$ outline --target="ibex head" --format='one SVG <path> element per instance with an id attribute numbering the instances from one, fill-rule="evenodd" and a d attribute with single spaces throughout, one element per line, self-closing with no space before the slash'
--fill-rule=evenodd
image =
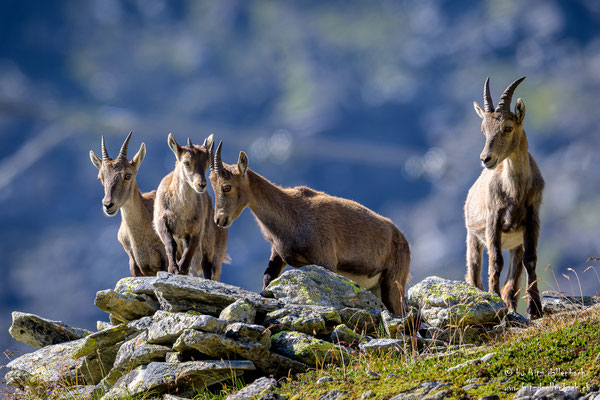
<path id="1" fill-rule="evenodd" d="M 481 162 L 485 168 L 492 169 L 514 152 L 520 143 L 523 132 L 523 124 L 525 113 L 525 106 L 524 102 L 520 97 L 517 101 L 514 114 L 510 109 L 511 101 L 515 89 L 526 77 L 519 78 L 508 86 L 501 97 L 498 106 L 494 108 L 490 94 L 489 77 L 485 80 L 484 89 L 484 109 L 477 102 L 473 102 L 476 113 L 483 119 L 481 129 L 486 138 L 485 146 L 480 156 Z"/>
<path id="2" fill-rule="evenodd" d="M 206 171 L 209 165 L 210 159 L 210 154 L 209 150 L 213 143 L 213 134 L 206 138 L 201 146 L 192 144 L 191 139 L 188 138 L 188 144 L 185 146 L 179 146 L 171 132 L 168 136 L 168 144 L 176 157 L 176 173 L 180 173 L 184 178 L 187 184 L 194 189 L 197 193 L 201 193 L 205 191 L 207 183 L 206 176 Z"/>
<path id="3" fill-rule="evenodd" d="M 144 142 L 142 143 L 139 150 L 132 160 L 128 162 L 127 155 L 127 149 L 132 133 L 130 132 L 123 144 L 117 158 L 113 160 L 108 155 L 103 136 L 101 141 L 102 151 L 102 158 L 99 158 L 94 152 L 90 150 L 90 157 L 92 164 L 98 168 L 99 172 L 98 177 L 104 187 L 105 195 L 102 201 L 103 211 L 109 216 L 114 216 L 130 196 L 135 180 L 137 172 L 145 156 L 146 151 Z"/>
<path id="4" fill-rule="evenodd" d="M 222 142 L 220 142 L 215 153 L 211 151 L 212 158 L 210 180 L 215 193 L 215 221 L 216 225 L 227 228 L 237 218 L 248 204 L 249 183 L 247 175 L 248 163 L 248 156 L 242 151 L 239 155 L 237 166 L 224 164 L 221 159 Z"/>

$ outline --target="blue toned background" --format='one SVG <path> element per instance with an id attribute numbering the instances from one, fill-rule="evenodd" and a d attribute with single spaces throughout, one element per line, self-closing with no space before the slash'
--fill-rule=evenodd
<path id="1" fill-rule="evenodd" d="M 403 230 L 412 246 L 412 283 L 433 274 L 460 280 L 464 275 L 465 232 L 461 210 L 468 189 L 480 172 L 479 155 L 484 143 L 472 102 L 481 102 L 484 78 L 489 75 L 495 103 L 510 81 L 527 74 L 514 98 L 523 97 L 527 107 L 525 123 L 532 151 L 546 179 L 538 269 L 543 289 L 559 288 L 568 293 L 598 295 L 600 280 L 586 259 L 600 254 L 600 111 L 600 3 L 594 0 L 566 1 L 341 1 L 172 1 L 152 0 L 43 1 L 3 0 L 0 11 L 0 350 L 31 351 L 8 336 L 11 310 L 20 310 L 92 329 L 96 320 L 107 318 L 92 305 L 97 290 L 113 287 L 117 280 L 129 274 L 127 257 L 116 237 L 121 217 L 107 218 L 100 209 L 103 191 L 88 156 L 90 148 L 100 154 L 100 135 L 105 135 L 110 154 L 115 155 L 128 131 L 134 131 L 129 154 L 134 154 L 143 140 L 148 150 L 137 179 L 142 191 L 152 190 L 175 163 L 165 139 L 171 130 L 182 143 L 189 136 L 198 143 L 211 133 L 224 141 L 224 161 L 234 163 L 240 150 L 248 152 L 251 168 L 283 186 L 305 185 L 357 201 L 390 218 Z M 223 267 L 222 281 L 258 291 L 270 251 L 248 209 L 229 229 L 231 264 Z"/>

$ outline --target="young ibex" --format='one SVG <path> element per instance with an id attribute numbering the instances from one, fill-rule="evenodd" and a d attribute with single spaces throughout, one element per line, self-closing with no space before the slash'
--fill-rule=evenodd
<path id="1" fill-rule="evenodd" d="M 200 249 L 202 274 L 207 279 L 220 280 L 222 262 L 226 256 L 227 238 L 227 230 L 214 224 L 212 201 L 209 194 L 205 191 L 207 183 L 205 174 L 209 163 L 209 149 L 213 144 L 213 135 L 209 136 L 201 146 L 193 145 L 189 138 L 187 146 L 180 146 L 171 133 L 168 138 L 168 144 L 176 157 L 175 169 L 163 179 L 158 187 L 154 212 L 154 226 L 164 245 L 168 260 L 168 271 L 172 273 L 188 274 L 192 260 L 198 249 Z M 179 262 L 176 250 L 176 244 L 178 240 L 183 241 L 184 248 Z"/>
<path id="2" fill-rule="evenodd" d="M 475 111 L 483 120 L 481 128 L 486 138 L 485 146 L 480 156 L 482 164 L 485 168 L 468 193 L 465 206 L 465 220 L 467 231 L 467 282 L 483 290 L 481 271 L 483 245 L 487 248 L 489 259 L 489 291 L 501 295 L 511 310 L 516 310 L 521 275 L 524 267 L 527 271 L 527 311 L 533 319 L 542 316 L 542 308 L 536 278 L 537 246 L 540 227 L 539 216 L 544 181 L 536 163 L 528 151 L 527 137 L 524 128 L 525 105 L 521 97 L 517 100 L 514 114 L 510 109 L 512 96 L 515 89 L 526 77 L 522 77 L 509 85 L 502 95 L 497 108 L 493 106 L 489 88 L 489 77 L 484 83 L 484 109 L 474 102 Z M 510 250 L 510 267 L 507 280 L 500 293 L 499 280 L 503 264 L 502 249 Z"/>
<path id="3" fill-rule="evenodd" d="M 248 168 L 248 158 L 244 152 L 240 152 L 237 166 L 224 164 L 221 159 L 221 142 L 211 162 L 211 183 L 215 192 L 215 221 L 218 226 L 227 227 L 239 216 L 245 207 L 250 207 L 266 240 L 271 243 L 271 256 L 263 278 L 263 288 L 280 275 L 286 264 L 295 267 L 311 264 L 319 265 L 345 276 L 379 296 L 390 310 L 401 316 L 404 312 L 403 302 L 405 286 L 409 275 L 410 249 L 405 237 L 393 223 L 356 202 L 331 196 L 307 187 L 281 188 Z"/>
<path id="4" fill-rule="evenodd" d="M 104 212 L 109 216 L 114 216 L 120 208 L 122 220 L 118 233 L 118 238 L 129 257 L 130 272 L 132 276 L 151 276 L 167 269 L 167 260 L 164 246 L 154 231 L 152 224 L 155 191 L 142 194 L 137 186 L 136 177 L 139 168 L 145 156 L 145 144 L 143 143 L 131 162 L 127 160 L 127 149 L 132 133 L 130 132 L 122 146 L 118 156 L 115 160 L 109 158 L 103 136 L 101 141 L 102 153 L 102 160 L 91 150 L 90 157 L 92 164 L 97 167 L 99 171 L 98 177 L 104 187 L 105 193 L 102 203 Z"/>

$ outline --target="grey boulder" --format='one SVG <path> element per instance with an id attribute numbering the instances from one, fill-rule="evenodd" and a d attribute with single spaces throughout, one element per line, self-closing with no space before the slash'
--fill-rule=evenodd
<path id="1" fill-rule="evenodd" d="M 340 308 L 349 307 L 370 310 L 381 310 L 385 308 L 380 300 L 370 292 L 349 279 L 328 270 L 322 267 L 312 265 L 294 269 L 290 269 L 274 280 L 263 290 L 263 296 L 275 298 L 287 304 L 316 305 Z"/>
<path id="2" fill-rule="evenodd" d="M 18 312 L 12 312 L 12 324 L 9 330 L 10 335 L 17 340 L 37 348 L 77 340 L 92 333 L 85 329 L 72 327 L 62 322 L 46 319 L 33 314 Z"/>
<path id="3" fill-rule="evenodd" d="M 224 400 L 248 400 L 253 399 L 276 387 L 277 387 L 277 382 L 274 378 L 262 377 L 253 382 L 252 384 L 248 385 L 242 389 L 235 393 L 228 395 Z"/>
<path id="4" fill-rule="evenodd" d="M 94 303 L 99 309 L 112 315 L 114 318 L 123 322 L 130 321 L 146 316 L 152 316 L 159 308 L 159 304 L 154 297 L 146 294 L 137 294 L 129 292 L 119 293 L 111 289 L 97 292 Z"/>
<path id="5" fill-rule="evenodd" d="M 256 314 L 256 308 L 252 304 L 247 301 L 243 299 L 238 299 L 233 303 L 224 308 L 220 313 L 219 318 L 225 320 L 229 322 L 240 322 L 248 324 L 253 324 L 255 320 Z"/>
<path id="6" fill-rule="evenodd" d="M 152 325 L 148 328 L 148 342 L 155 344 L 171 344 L 175 342 L 182 332 L 188 329 L 195 329 L 217 333 L 222 333 L 227 325 L 226 321 L 212 316 L 199 314 L 191 312 L 183 313 L 174 313 L 162 311 L 158 311 L 154 316 Z"/>

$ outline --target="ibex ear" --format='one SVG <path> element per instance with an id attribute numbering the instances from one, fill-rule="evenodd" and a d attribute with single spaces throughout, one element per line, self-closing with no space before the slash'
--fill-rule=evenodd
<path id="1" fill-rule="evenodd" d="M 517 124 L 522 124 L 524 119 L 526 109 L 525 106 L 524 102 L 522 98 L 518 98 L 516 103 L 515 110 L 515 115 L 517 119 Z"/>
<path id="2" fill-rule="evenodd" d="M 211 134 L 205 139 L 203 145 L 206 149 L 210 149 L 212 145 L 214 142 L 214 134 Z"/>
<path id="3" fill-rule="evenodd" d="M 168 138 L 168 144 L 170 148 L 173 151 L 178 161 L 179 159 L 182 151 L 181 147 L 176 141 L 172 133 L 169 133 Z"/>
<path id="4" fill-rule="evenodd" d="M 146 153 L 146 150 L 145 143 L 142 143 L 139 150 L 133 158 L 131 162 L 132 167 L 137 171 L 142 162 L 145 157 Z"/>
<path id="5" fill-rule="evenodd" d="M 248 166 L 248 158 L 245 152 L 241 151 L 239 155 L 238 162 L 237 166 L 241 176 L 244 176 L 247 170 Z"/>
<path id="6" fill-rule="evenodd" d="M 89 154 L 92 164 L 98 169 L 100 169 L 102 165 L 102 161 L 91 149 Z"/>
<path id="7" fill-rule="evenodd" d="M 475 101 L 474 101 L 473 105 L 476 112 L 480 117 L 482 119 L 484 119 L 485 113 L 484 109 Z"/>

